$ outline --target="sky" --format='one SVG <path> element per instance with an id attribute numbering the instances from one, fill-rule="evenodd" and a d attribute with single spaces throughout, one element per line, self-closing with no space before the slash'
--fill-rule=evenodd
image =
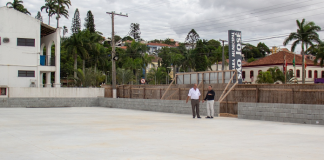
<path id="1" fill-rule="evenodd" d="M 242 38 L 243 42 L 255 45 L 260 42 L 264 43 L 269 47 L 275 46 L 285 48 L 283 45 L 284 37 L 255 41 L 249 40 L 261 39 L 280 36 L 295 32 L 297 28 L 296 23 L 297 19 L 301 20 L 304 18 L 308 21 L 313 21 L 324 30 L 324 0 L 273 0 L 269 1 L 261 0 L 196 0 L 71 0 L 72 5 L 69 9 L 69 19 L 61 18 L 60 22 L 60 26 L 67 26 L 70 32 L 72 21 L 76 7 L 80 11 L 82 27 L 84 28 L 84 19 L 88 11 L 91 10 L 94 16 L 97 31 L 102 32 L 105 37 L 111 37 L 111 17 L 105 13 L 114 11 L 118 13 L 122 12 L 124 14 L 128 13 L 129 17 L 124 17 L 116 16 L 115 21 L 115 33 L 122 37 L 126 36 L 129 32 L 131 23 L 140 23 L 141 36 L 144 40 L 163 39 L 169 38 L 177 41 L 184 42 L 187 34 L 191 29 L 195 29 L 199 34 L 201 39 L 213 39 L 217 40 L 222 39 L 228 40 L 228 30 L 237 30 L 242 31 Z M 45 0 L 24 0 L 24 5 L 31 13 L 34 18 L 40 9 L 45 4 Z M 44 23 L 48 24 L 48 17 L 44 9 L 42 13 Z M 56 18 L 52 17 L 50 26 L 56 27 Z M 13 0 L 0 0 L 0 6 L 5 6 L 7 2 Z M 321 39 L 324 39 L 324 32 L 319 32 Z M 300 47 L 298 47 L 295 52 L 300 53 Z M 291 45 L 286 46 L 290 51 Z"/>

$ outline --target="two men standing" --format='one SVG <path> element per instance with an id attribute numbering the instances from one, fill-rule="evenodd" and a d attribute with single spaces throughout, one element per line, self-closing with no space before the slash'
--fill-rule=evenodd
<path id="1" fill-rule="evenodd" d="M 193 118 L 195 118 L 197 114 L 197 118 L 201 118 L 199 112 L 199 108 L 200 98 L 201 94 L 198 88 L 197 89 L 197 84 L 194 84 L 194 87 L 189 90 L 189 93 L 186 102 L 187 104 L 190 97 L 191 101 L 192 108 Z M 207 117 L 205 118 L 213 118 L 214 114 L 214 101 L 215 93 L 212 89 L 212 86 L 208 86 L 208 92 L 204 100 L 203 99 L 203 104 L 207 99 Z"/>

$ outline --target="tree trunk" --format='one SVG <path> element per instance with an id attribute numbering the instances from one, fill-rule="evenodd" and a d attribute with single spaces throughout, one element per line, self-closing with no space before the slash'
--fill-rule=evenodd
<path id="1" fill-rule="evenodd" d="M 82 68 L 84 74 L 85 72 L 85 60 L 83 60 L 83 67 Z"/>
<path id="2" fill-rule="evenodd" d="M 304 42 L 302 42 L 302 84 L 305 84 L 305 60 L 304 55 L 305 57 L 304 52 Z"/>
<path id="3" fill-rule="evenodd" d="M 57 28 L 59 28 L 59 24 L 60 14 L 60 4 L 58 4 L 58 8 L 57 17 Z"/>
<path id="4" fill-rule="evenodd" d="M 49 15 L 49 20 L 48 25 L 50 25 L 50 17 Z"/>
<path id="5" fill-rule="evenodd" d="M 76 73 L 77 67 L 77 54 L 74 54 L 74 77 L 76 80 L 77 76 L 77 71 Z"/>

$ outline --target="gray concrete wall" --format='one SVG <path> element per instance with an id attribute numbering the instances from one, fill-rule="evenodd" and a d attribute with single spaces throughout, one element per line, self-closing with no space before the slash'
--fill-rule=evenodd
<path id="1" fill-rule="evenodd" d="M 1 98 L 0 101 L 0 108 L 17 108 L 36 107 L 88 107 L 97 106 L 99 105 L 98 100 L 98 98 Z"/>
<path id="2" fill-rule="evenodd" d="M 99 106 L 106 107 L 137 110 L 149 111 L 162 112 L 170 113 L 185 114 L 192 114 L 192 110 L 190 102 L 186 103 L 184 102 L 186 101 L 163 100 L 151 99 L 119 99 L 103 98 L 99 98 Z M 200 105 L 200 115 L 202 116 L 206 116 L 206 103 L 202 104 L 201 102 Z M 215 102 L 214 108 L 215 112 L 215 117 L 217 117 L 219 113 L 219 103 Z"/>
<path id="3" fill-rule="evenodd" d="M 238 105 L 238 118 L 241 119 L 262 120 L 266 121 L 287 122 L 293 123 L 312 124 L 324 125 L 324 105 L 319 105 L 297 104 L 287 104 L 265 103 L 243 103 L 239 102 Z"/>

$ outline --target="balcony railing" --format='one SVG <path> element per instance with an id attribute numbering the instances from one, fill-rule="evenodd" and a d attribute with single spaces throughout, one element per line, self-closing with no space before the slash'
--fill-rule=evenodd
<path id="1" fill-rule="evenodd" d="M 55 56 L 52 56 L 40 55 L 40 65 L 43 66 L 55 66 Z"/>

